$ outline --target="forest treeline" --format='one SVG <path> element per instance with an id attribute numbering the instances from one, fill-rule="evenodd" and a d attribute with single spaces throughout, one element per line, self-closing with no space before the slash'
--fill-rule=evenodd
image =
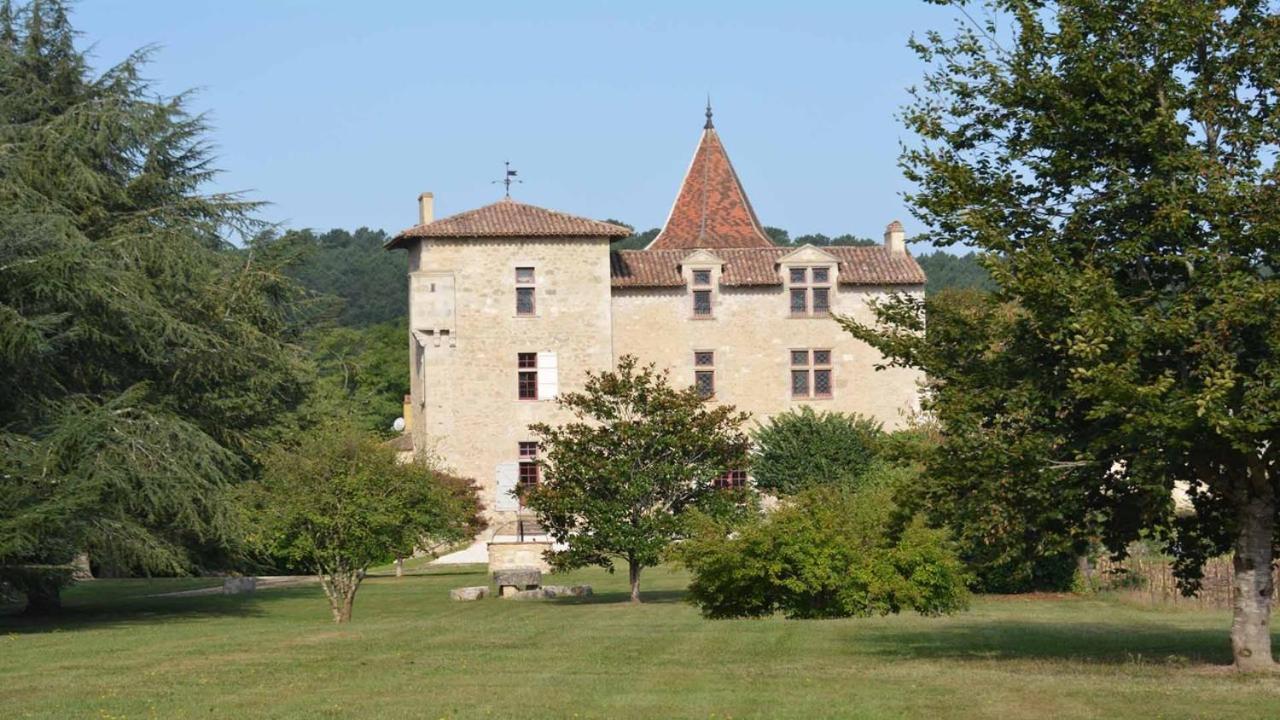
<path id="1" fill-rule="evenodd" d="M 271 236 L 274 242 L 290 244 L 298 256 L 290 274 L 314 295 L 316 304 L 329 303 L 323 310 L 336 326 L 355 328 L 400 321 L 407 315 L 407 294 L 405 290 L 406 258 L 405 253 L 384 251 L 383 246 L 388 237 L 385 232 L 362 227 L 353 231 L 334 229 L 320 233 L 313 230 L 290 231 L 278 237 Z M 974 253 L 959 254 L 936 251 L 915 256 L 928 277 L 927 293 L 932 294 L 947 288 L 992 289 L 993 284 Z M 783 246 L 813 245 L 820 246 L 877 245 L 876 241 L 847 234 L 831 237 L 820 234 L 801 235 L 792 238 L 786 230 L 771 227 L 766 229 L 776 243 Z M 643 247 L 655 237 L 660 229 L 652 228 L 614 243 L 614 249 L 633 249 Z"/>

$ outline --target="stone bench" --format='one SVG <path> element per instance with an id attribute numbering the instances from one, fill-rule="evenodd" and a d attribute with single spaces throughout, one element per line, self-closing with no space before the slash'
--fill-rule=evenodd
<path id="1" fill-rule="evenodd" d="M 494 571 L 492 576 L 500 597 L 507 597 L 522 591 L 539 590 L 541 586 L 542 573 L 540 569 L 531 567 L 511 568 Z"/>

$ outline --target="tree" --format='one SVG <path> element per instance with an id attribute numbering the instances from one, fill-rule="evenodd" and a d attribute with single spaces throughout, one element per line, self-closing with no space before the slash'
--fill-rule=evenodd
<path id="1" fill-rule="evenodd" d="M 397 322 L 382 323 L 361 328 L 326 326 L 317 327 L 306 334 L 303 341 L 316 365 L 317 375 L 312 406 L 307 409 L 315 419 L 348 412 L 361 430 L 382 435 L 390 434 L 393 421 L 403 413 L 403 398 L 409 391 L 409 376 L 406 368 L 405 341 L 407 334 L 407 317 Z"/>
<path id="2" fill-rule="evenodd" d="M 807 489 L 767 516 L 733 526 L 702 521 L 699 531 L 677 548 L 676 557 L 691 570 L 690 599 L 709 618 L 764 617 L 779 612 L 790 618 L 828 618 L 896 614 L 907 608 L 929 616 L 962 610 L 967 604 L 966 573 L 943 531 L 928 528 L 918 520 L 901 521 L 892 500 L 892 483 L 911 473 L 907 469 L 882 467 L 867 484 L 855 490 L 846 487 L 820 486 Z"/>
<path id="3" fill-rule="evenodd" d="M 408 316 L 407 293 L 391 290 L 402 286 L 408 269 L 405 254 L 386 252 L 383 246 L 387 239 L 386 232 L 362 227 L 352 232 L 336 228 L 319 234 L 310 229 L 287 232 L 279 236 L 267 231 L 257 239 L 260 244 L 275 245 L 295 258 L 288 268 L 288 274 L 314 295 L 315 315 L 343 327 L 358 328 L 393 322 Z"/>
<path id="4" fill-rule="evenodd" d="M 872 307 L 880 326 L 867 326 L 847 317 L 838 319 L 851 333 L 881 350 L 890 365 L 906 365 L 923 370 L 927 380 L 921 408 L 939 430 L 934 441 L 914 444 L 912 454 L 923 463 L 924 482 L 900 485 L 897 502 L 952 532 L 961 556 L 973 574 L 975 590 L 1001 593 L 1069 589 L 1076 557 L 1087 553 L 1095 530 L 1090 526 L 1086 487 L 1097 474 L 1095 468 L 1051 466 L 1045 459 L 1075 455 L 1070 438 L 1087 431 L 1087 426 L 1071 427 L 1079 418 L 1057 412 L 1068 389 L 1040 378 L 1041 346 L 1016 332 L 1023 315 L 1012 305 L 975 290 L 945 290 L 924 299 L 905 297 Z M 1082 474 L 1072 483 L 1071 473 Z"/>
<path id="5" fill-rule="evenodd" d="M 790 495 L 810 487 L 825 485 L 855 486 L 870 467 L 876 456 L 876 446 L 883 433 L 879 424 L 865 417 L 835 412 L 816 412 L 809 405 L 774 416 L 751 432 L 754 448 L 751 456 L 752 476 L 759 489 L 783 495 Z"/>
<path id="6" fill-rule="evenodd" d="M 991 291 L 995 288 L 989 274 L 980 263 L 976 255 L 971 252 L 960 255 L 942 251 L 917 255 L 916 260 L 926 275 L 927 279 L 925 290 L 927 296 L 949 289 L 975 289 Z"/>
<path id="7" fill-rule="evenodd" d="M 535 424 L 529 427 L 539 440 L 543 482 L 525 495 L 525 502 L 557 541 L 568 547 L 548 555 L 553 567 L 566 568 L 597 565 L 613 571 L 615 558 L 628 564 L 632 603 L 640 603 L 640 571 L 658 563 L 667 547 L 687 534 L 687 513 L 698 506 L 714 514 L 726 511 L 740 496 L 717 489 L 716 481 L 730 471 L 744 468 L 749 440 L 738 428 L 748 417 L 729 406 L 707 404 L 692 387 L 676 391 L 652 365 L 641 366 L 633 356 L 622 357 L 615 371 L 589 375 L 583 392 L 563 394 L 557 402 L 577 419 L 562 425 Z"/>
<path id="8" fill-rule="evenodd" d="M 246 487 L 247 504 L 257 543 L 266 552 L 306 567 L 319 577 L 336 623 L 350 622 L 355 596 L 369 566 L 389 561 L 405 549 L 431 547 L 472 537 L 482 529 L 478 496 L 473 483 L 440 473 L 419 462 L 400 463 L 394 450 L 344 423 L 335 421 L 308 431 L 295 445 L 276 448 L 268 457 L 261 481 Z"/>
<path id="9" fill-rule="evenodd" d="M 159 98 L 140 76 L 147 52 L 136 53 L 96 78 L 89 73 L 62 2 L 47 0 L 17 8 L 0 3 L 0 229 L 0 449 L 0 575 L 26 593 L 30 612 L 56 610 L 70 559 L 86 550 L 98 567 L 170 573 L 189 571 L 199 551 L 233 544 L 237 532 L 228 489 L 250 472 L 254 456 L 273 439 L 278 418 L 298 403 L 307 390 L 289 319 L 297 288 L 283 275 L 278 257 L 265 250 L 232 251 L 224 236 L 253 229 L 252 204 L 230 195 L 201 195 L 200 190 L 213 175 L 203 120 L 185 112 L 187 97 Z"/>
<path id="10" fill-rule="evenodd" d="M 960 26 L 952 37 L 933 32 L 912 44 L 930 68 L 903 117 L 921 141 L 905 150 L 902 163 L 918 190 L 908 198 L 935 247 L 963 243 L 985 253 L 1000 299 L 1018 308 L 1011 328 L 1017 349 L 1035 348 L 1036 368 L 1022 383 L 1052 407 L 1068 434 L 1034 460 L 1039 469 L 1072 469 L 1060 479 L 1085 498 L 1106 546 L 1117 553 L 1142 533 L 1164 538 L 1187 590 L 1194 591 L 1206 556 L 1233 550 L 1236 587 L 1231 639 L 1237 669 L 1275 670 L 1270 631 L 1277 520 L 1277 458 L 1280 454 L 1280 275 L 1280 223 L 1275 150 L 1280 140 L 1280 24 L 1274 3 L 1260 0 L 1061 0 L 992 0 L 987 21 Z M 1188 482 L 1196 513 L 1175 520 L 1170 495 L 1175 480 Z M 996 17 L 1012 26 L 1012 33 L 1000 34 Z"/>

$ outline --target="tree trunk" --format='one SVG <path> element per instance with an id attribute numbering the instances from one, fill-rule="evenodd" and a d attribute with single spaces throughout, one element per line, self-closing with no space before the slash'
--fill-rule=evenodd
<path id="1" fill-rule="evenodd" d="M 395 576 L 398 578 L 403 576 L 404 560 L 403 556 L 397 555 L 395 561 Z"/>
<path id="2" fill-rule="evenodd" d="M 1248 672 L 1275 671 L 1278 667 L 1273 658 L 1271 646 L 1270 617 L 1274 594 L 1273 545 L 1275 498 L 1270 492 L 1264 492 L 1262 496 L 1250 498 L 1241 509 L 1233 563 L 1233 621 L 1231 629 L 1231 640 L 1235 665 L 1238 670 Z"/>
<path id="3" fill-rule="evenodd" d="M 349 622 L 351 618 L 355 595 L 363 578 L 363 572 L 344 570 L 320 575 L 319 578 L 329 602 L 334 622 L 340 624 Z"/>
<path id="4" fill-rule="evenodd" d="M 54 583 L 34 583 L 26 589 L 27 603 L 23 612 L 28 615 L 50 615 L 58 613 L 62 609 L 59 585 Z"/>
<path id="5" fill-rule="evenodd" d="M 631 590 L 630 602 L 634 604 L 641 603 L 639 588 L 639 581 L 641 570 L 641 565 L 634 561 L 629 561 L 629 578 Z"/>

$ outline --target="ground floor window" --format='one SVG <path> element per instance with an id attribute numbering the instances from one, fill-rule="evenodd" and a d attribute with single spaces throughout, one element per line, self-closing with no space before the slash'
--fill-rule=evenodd
<path id="1" fill-rule="evenodd" d="M 719 489 L 735 489 L 745 487 L 747 480 L 747 472 L 744 470 L 732 470 L 719 477 L 715 482 L 715 487 Z"/>

